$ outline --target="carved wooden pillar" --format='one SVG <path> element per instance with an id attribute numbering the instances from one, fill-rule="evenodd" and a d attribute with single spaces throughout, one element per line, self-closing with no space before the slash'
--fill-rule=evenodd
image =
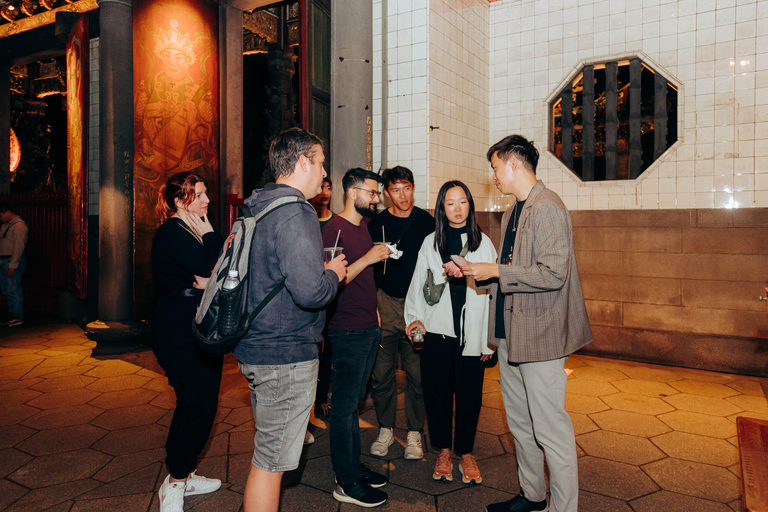
<path id="1" fill-rule="evenodd" d="M 618 88 L 617 72 L 618 68 L 617 62 L 608 62 L 605 69 L 606 85 L 605 89 L 606 93 L 606 106 L 605 135 L 606 145 L 605 152 L 606 180 L 614 180 L 618 179 L 618 174 L 617 170 L 618 162 Z"/>
<path id="2" fill-rule="evenodd" d="M 583 78 L 582 107 L 582 132 L 583 136 L 582 153 L 582 179 L 585 181 L 594 181 L 595 132 L 595 125 L 594 121 L 595 115 L 594 90 L 594 68 L 591 64 L 584 67 Z"/>

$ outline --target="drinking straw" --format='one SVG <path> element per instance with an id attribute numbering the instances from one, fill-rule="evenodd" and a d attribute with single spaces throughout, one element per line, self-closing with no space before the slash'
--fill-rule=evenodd
<path id="1" fill-rule="evenodd" d="M 385 243 L 386 243 L 385 233 L 383 224 L 382 227 L 382 242 Z M 385 275 L 386 271 L 386 266 L 387 260 L 384 260 L 384 263 L 382 275 Z"/>
<path id="2" fill-rule="evenodd" d="M 336 251 L 338 247 L 338 243 L 340 236 L 341 230 L 339 229 L 337 236 L 337 238 L 334 244 L 334 247 L 332 253 L 332 259 L 335 258 L 335 251 Z"/>

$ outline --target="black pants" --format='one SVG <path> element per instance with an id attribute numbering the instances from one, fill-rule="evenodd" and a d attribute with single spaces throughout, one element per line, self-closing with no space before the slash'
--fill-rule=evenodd
<path id="1" fill-rule="evenodd" d="M 160 297 L 152 324 L 152 349 L 176 394 L 176 405 L 166 443 L 166 463 L 173 478 L 182 479 L 197 467 L 197 461 L 207 442 L 216 416 L 223 361 L 223 356 L 208 353 L 198 347 L 192 336 L 191 324 L 199 298 L 189 297 Z"/>
<path id="2" fill-rule="evenodd" d="M 480 357 L 462 356 L 463 347 L 457 338 L 447 337 L 427 332 L 425 336 L 424 347 L 421 352 L 421 363 L 422 385 L 431 447 L 438 449 L 451 449 L 453 407 L 455 398 L 455 435 L 453 441 L 454 452 L 460 456 L 473 451 L 479 415 L 482 404 L 482 392 L 485 366 Z"/>
<path id="3" fill-rule="evenodd" d="M 332 378 L 332 349 L 327 330 L 324 330 L 323 337 L 322 349 L 319 356 L 320 364 L 319 369 L 315 403 L 316 407 L 328 402 L 328 393 L 330 389 Z M 315 413 L 319 415 L 320 411 L 316 408 Z"/>

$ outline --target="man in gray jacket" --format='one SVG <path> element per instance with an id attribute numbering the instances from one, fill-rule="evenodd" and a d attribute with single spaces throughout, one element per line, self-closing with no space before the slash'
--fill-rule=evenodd
<path id="1" fill-rule="evenodd" d="M 346 277 L 346 262 L 343 254 L 324 264 L 320 230 L 315 209 L 305 200 L 319 194 L 325 176 L 322 140 L 305 130 L 293 128 L 280 133 L 270 144 L 269 161 L 274 181 L 261 190 L 257 190 L 245 201 L 255 215 L 278 197 L 297 196 L 303 199 L 266 216 L 256 225 L 251 250 L 248 305 L 251 310 L 283 280 L 285 286 L 256 318 L 234 352 L 251 391 L 256 432 L 254 453 L 244 495 L 244 512 L 278 511 L 282 473 L 297 468 L 314 398 L 318 371 L 318 348 L 325 320 L 325 307 L 335 298 L 340 281 Z"/>
<path id="2" fill-rule="evenodd" d="M 504 194 L 511 194 L 517 200 L 502 218 L 502 240 L 497 264 L 468 264 L 461 267 L 462 272 L 479 280 L 498 278 L 498 284 L 491 300 L 489 327 L 489 343 L 498 347 L 501 390 L 509 427 L 514 437 L 521 493 L 511 500 L 486 506 L 486 512 L 527 512 L 531 511 L 576 512 L 578 505 L 578 472 L 574 433 L 570 418 L 564 408 L 567 376 L 564 371 L 564 364 L 570 354 L 592 341 L 592 337 L 575 259 L 570 216 L 561 199 L 535 177 L 539 154 L 533 144 L 522 136 L 512 134 L 490 147 L 487 156 L 493 169 L 495 185 Z M 549 468 L 551 499 L 547 507 L 544 454 Z"/>

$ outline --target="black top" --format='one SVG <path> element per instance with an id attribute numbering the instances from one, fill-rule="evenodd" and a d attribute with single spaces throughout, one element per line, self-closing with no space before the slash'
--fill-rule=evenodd
<path id="1" fill-rule="evenodd" d="M 525 201 L 518 201 L 515 205 L 512 215 L 509 221 L 501 249 L 500 254 L 500 264 L 510 264 L 520 217 L 525 205 Z M 496 302 L 495 327 L 495 336 L 502 339 L 506 337 L 505 333 L 504 302 L 504 298 L 499 285 L 498 290 L 498 297 Z"/>
<path id="2" fill-rule="evenodd" d="M 461 321 L 460 321 L 462 309 L 466 301 L 466 297 L 467 281 L 465 276 L 460 278 L 449 278 L 449 287 L 453 316 L 454 331 L 458 339 L 462 339 L 460 331 Z M 455 228 L 448 226 L 446 230 L 448 250 L 449 254 L 441 254 L 441 258 L 445 264 L 451 260 L 450 255 L 459 255 L 463 248 L 463 243 L 461 239 L 461 235 L 467 232 L 466 226 L 461 228 Z"/>
<path id="3" fill-rule="evenodd" d="M 221 235 L 216 231 L 204 234 L 202 245 L 192 233 L 187 230 L 184 224 L 180 219 L 172 217 L 158 228 L 155 234 L 151 251 L 153 278 L 161 290 L 191 289 L 195 280 L 194 276 L 209 277 L 216 263 L 223 241 Z"/>
<path id="4" fill-rule="evenodd" d="M 369 223 L 368 229 L 373 242 L 382 242 L 382 225 L 388 242 L 395 242 L 401 235 L 402 238 L 396 247 L 404 253 L 398 260 L 388 259 L 386 265 L 386 273 L 383 273 L 384 267 L 383 263 L 376 264 L 374 268 L 377 286 L 390 296 L 396 298 L 405 298 L 413 275 L 418 257 L 418 253 L 424 240 L 435 228 L 434 218 L 426 211 L 415 206 L 409 217 L 405 218 L 393 216 L 387 209 L 381 213 Z M 406 233 L 402 233 L 407 222 L 413 216 L 414 220 Z"/>
<path id="5" fill-rule="evenodd" d="M 335 215 L 332 211 L 331 214 L 329 217 L 324 220 L 319 220 L 320 228 L 321 232 L 324 227 Z"/>

